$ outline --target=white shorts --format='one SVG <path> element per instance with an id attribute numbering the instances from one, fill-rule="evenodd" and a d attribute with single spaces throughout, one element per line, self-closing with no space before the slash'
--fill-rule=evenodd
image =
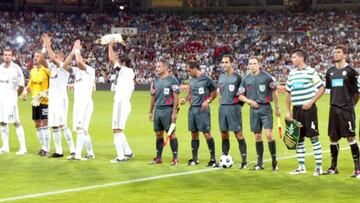
<path id="1" fill-rule="evenodd" d="M 93 101 L 90 101 L 86 102 L 82 102 L 74 103 L 73 118 L 73 129 L 75 132 L 78 128 L 85 131 L 88 131 L 89 125 L 90 125 L 91 117 L 93 110 Z"/>
<path id="2" fill-rule="evenodd" d="M 131 111 L 131 105 L 130 101 L 115 101 L 113 107 L 112 127 L 112 129 L 118 129 L 125 130 L 125 127 L 127 119 Z"/>
<path id="3" fill-rule="evenodd" d="M 53 127 L 66 126 L 67 124 L 67 119 L 68 107 L 69 103 L 68 98 L 62 98 L 54 101 L 50 100 L 49 99 L 48 114 L 48 125 L 49 127 Z"/>
<path id="4" fill-rule="evenodd" d="M 7 123 L 14 123 L 18 122 L 19 124 L 20 120 L 18 111 L 18 107 L 17 103 L 13 104 L 1 104 L 0 102 L 0 122 Z"/>

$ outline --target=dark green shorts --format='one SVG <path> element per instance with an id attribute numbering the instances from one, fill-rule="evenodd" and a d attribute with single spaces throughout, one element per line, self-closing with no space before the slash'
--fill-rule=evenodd
<path id="1" fill-rule="evenodd" d="M 242 123 L 241 106 L 239 105 L 220 105 L 219 108 L 219 114 L 218 112 L 219 118 L 218 117 L 219 123 L 219 127 L 221 132 L 229 131 L 236 132 L 242 132 Z"/>
<path id="2" fill-rule="evenodd" d="M 153 124 L 154 130 L 155 132 L 160 131 L 168 131 L 170 127 L 171 123 L 172 109 L 173 111 L 172 107 L 166 107 L 162 108 L 155 108 L 154 111 L 154 117 Z"/>
<path id="3" fill-rule="evenodd" d="M 254 133 L 260 133 L 264 127 L 265 130 L 266 129 L 273 129 L 273 111 L 271 105 L 260 105 L 260 106 L 258 109 L 250 108 L 250 119 L 251 131 Z"/>
<path id="4" fill-rule="evenodd" d="M 208 109 L 203 112 L 201 112 L 201 107 L 195 107 L 191 106 L 189 109 L 188 114 L 188 127 L 189 131 L 194 132 L 199 132 L 197 131 L 204 132 L 210 132 L 211 130 L 210 111 L 210 109 Z"/>

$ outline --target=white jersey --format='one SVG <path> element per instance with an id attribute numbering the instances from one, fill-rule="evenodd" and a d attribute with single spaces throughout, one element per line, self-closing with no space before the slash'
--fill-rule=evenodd
<path id="1" fill-rule="evenodd" d="M 135 74 L 133 70 L 134 69 L 128 68 L 123 66 L 121 67 L 117 64 L 114 66 L 122 68 L 120 70 L 118 74 L 117 82 L 115 91 L 115 95 L 114 100 L 117 101 L 129 101 L 134 90 L 134 86 L 135 86 L 134 82 Z"/>
<path id="2" fill-rule="evenodd" d="M 86 70 L 82 70 L 76 67 L 72 68 L 74 76 L 75 76 L 74 95 L 74 103 L 92 101 L 92 93 L 95 82 L 95 69 L 87 65 Z"/>
<path id="3" fill-rule="evenodd" d="M 50 72 L 51 70 L 49 89 L 49 100 L 56 100 L 60 98 L 67 98 L 67 89 L 70 73 L 63 68 L 63 63 L 61 63 L 59 67 L 56 67 L 54 64 L 50 65 Z"/>
<path id="4" fill-rule="evenodd" d="M 15 104 L 17 103 L 18 95 L 17 90 L 18 86 L 20 86 L 24 87 L 24 78 L 22 70 L 18 65 L 12 62 L 11 62 L 9 67 L 5 67 L 5 63 L 0 65 L 0 103 L 3 104 Z"/>

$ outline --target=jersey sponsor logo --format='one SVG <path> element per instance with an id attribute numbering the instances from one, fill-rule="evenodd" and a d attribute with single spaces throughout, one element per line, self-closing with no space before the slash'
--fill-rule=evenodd
<path id="1" fill-rule="evenodd" d="M 232 92 L 235 90 L 235 85 L 231 85 L 233 84 L 229 85 L 229 91 Z"/>
<path id="2" fill-rule="evenodd" d="M 170 89 L 168 88 L 164 88 L 164 93 L 165 95 L 169 95 L 170 91 Z"/>
<path id="3" fill-rule="evenodd" d="M 344 81 L 341 77 L 340 79 L 332 79 L 331 83 L 332 81 L 332 87 L 343 87 L 344 83 Z"/>
<path id="4" fill-rule="evenodd" d="M 200 95 L 204 94 L 205 92 L 203 87 L 200 87 L 198 90 Z"/>
<path id="5" fill-rule="evenodd" d="M 263 84 L 260 84 L 259 86 L 259 90 L 262 92 L 264 92 L 266 88 L 267 87 Z"/>
<path id="6" fill-rule="evenodd" d="M 304 87 L 304 83 L 302 82 L 297 82 L 293 84 L 292 87 L 294 89 L 300 89 Z"/>

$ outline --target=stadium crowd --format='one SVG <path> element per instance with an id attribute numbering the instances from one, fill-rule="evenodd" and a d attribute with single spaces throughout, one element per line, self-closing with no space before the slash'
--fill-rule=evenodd
<path id="1" fill-rule="evenodd" d="M 94 42 L 105 34 L 110 33 L 112 27 L 137 27 L 137 35 L 128 36 L 127 48 L 117 49 L 131 57 L 138 83 L 149 83 L 155 77 L 154 68 L 155 61 L 160 58 L 168 59 L 173 70 L 173 74 L 181 81 L 185 81 L 188 77 L 185 71 L 185 62 L 190 59 L 196 59 L 201 65 L 202 71 L 216 80 L 221 70 L 219 63 L 222 54 L 233 53 L 236 59 L 236 70 L 240 73 L 246 72 L 246 64 L 250 55 L 263 56 L 263 67 L 281 82 L 284 82 L 291 66 L 290 54 L 294 48 L 304 49 L 309 55 L 309 65 L 315 68 L 324 76 L 325 72 L 332 62 L 332 48 L 339 43 L 349 46 L 349 57 L 353 66 L 360 69 L 360 15 L 355 12 L 347 11 L 343 12 L 333 11 L 312 13 L 305 12 L 289 14 L 264 12 L 251 14 L 230 14 L 218 13 L 214 14 L 202 13 L 197 14 L 169 13 L 126 12 L 101 14 L 83 14 L 79 15 L 62 13 L 57 14 L 45 12 L 0 12 L 0 47 L 12 47 L 16 49 L 18 63 L 27 71 L 32 67 L 32 53 L 36 50 L 41 48 L 40 38 L 41 34 L 46 32 L 52 35 L 55 49 L 61 50 L 68 54 L 75 39 L 82 39 L 84 46 L 84 55 L 87 59 L 89 64 L 96 68 L 97 82 L 104 83 L 115 80 L 115 74 L 109 66 L 107 58 L 107 46 L 98 45 Z"/>

